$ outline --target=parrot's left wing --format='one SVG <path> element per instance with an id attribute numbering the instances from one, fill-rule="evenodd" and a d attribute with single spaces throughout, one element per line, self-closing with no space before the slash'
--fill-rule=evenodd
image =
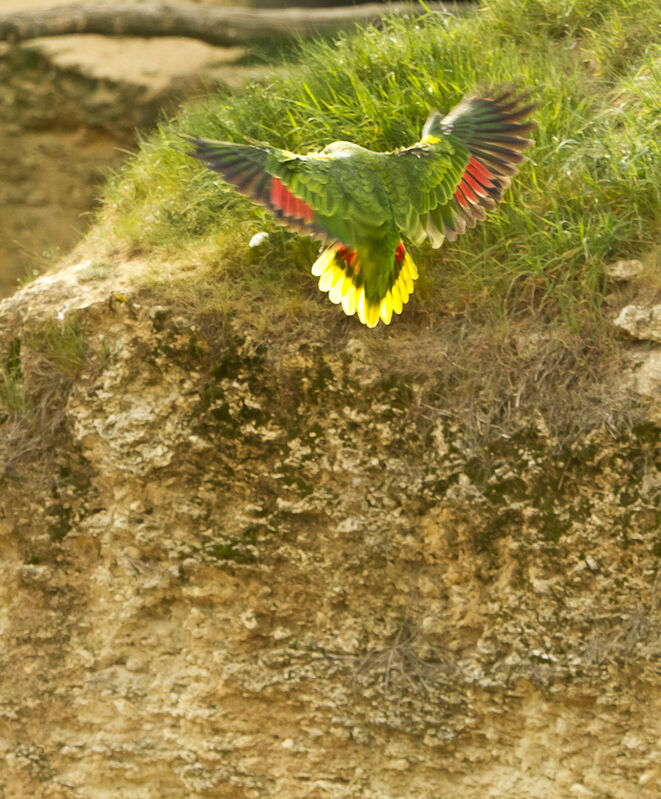
<path id="1" fill-rule="evenodd" d="M 257 143 L 251 144 L 241 144 L 217 141 L 195 136 L 183 136 L 194 148 L 192 156 L 220 174 L 226 182 L 230 183 L 240 192 L 255 201 L 270 208 L 282 222 L 293 229 L 309 232 L 323 232 L 319 227 L 314 225 L 314 212 L 311 206 L 301 198 L 293 195 L 275 173 L 273 168 L 280 160 L 284 160 L 285 153 Z M 292 152 L 288 157 L 297 158 Z M 284 158 L 278 160 L 278 154 Z"/>
<path id="2" fill-rule="evenodd" d="M 243 193 L 255 201 L 270 208 L 281 222 L 290 228 L 308 234 L 319 234 L 336 238 L 351 245 L 356 237 L 356 226 L 363 224 L 377 227 L 384 222 L 389 212 L 385 196 L 382 203 L 361 203 L 361 193 L 355 191 L 357 176 L 355 167 L 346 159 L 320 153 L 301 155 L 259 143 L 243 144 L 228 143 L 191 136 L 185 136 L 195 146 L 191 155 L 204 163 Z"/>

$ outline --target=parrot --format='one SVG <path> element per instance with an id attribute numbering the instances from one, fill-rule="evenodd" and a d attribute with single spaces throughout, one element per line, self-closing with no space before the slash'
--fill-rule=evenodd
<path id="1" fill-rule="evenodd" d="M 193 149 L 187 153 L 221 175 L 223 179 L 252 200 L 271 209 L 280 225 L 325 240 L 325 247 L 311 268 L 320 289 L 349 316 L 356 314 L 361 322 L 371 328 L 381 321 L 388 326 L 412 295 L 418 270 L 401 237 L 419 246 L 426 238 L 434 249 L 440 247 L 444 240 L 453 241 L 500 203 L 532 140 L 524 136 L 536 126 L 530 115 L 537 105 L 529 101 L 531 90 L 519 92 L 511 86 L 503 86 L 475 95 L 468 95 L 445 116 L 435 109 L 429 114 L 418 142 L 389 152 L 377 152 L 347 141 L 334 141 L 315 153 L 298 154 L 251 139 L 239 144 L 183 134 Z"/>

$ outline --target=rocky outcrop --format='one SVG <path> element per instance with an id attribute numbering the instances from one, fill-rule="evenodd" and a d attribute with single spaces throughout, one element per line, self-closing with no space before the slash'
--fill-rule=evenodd
<path id="1" fill-rule="evenodd" d="M 656 797 L 661 776 L 661 636 L 661 488 L 659 428 L 648 415 L 619 430 L 595 428 L 576 436 L 557 436 L 534 409 L 521 410 L 517 424 L 474 435 L 444 402 L 443 374 L 404 363 L 386 370 L 373 333 L 355 325 L 347 339 L 277 342 L 220 317 L 196 316 L 134 292 L 118 272 L 103 280 L 84 263 L 30 285 L 0 306 L 5 386 L 37 381 L 43 398 L 46 368 L 63 370 L 57 331 L 83 359 L 49 395 L 51 425 L 21 458 L 10 458 L 29 425 L 16 409 L 0 418 L 0 429 L 12 433 L 0 505 L 0 797 L 333 797 L 508 797 Z M 67 333 L 74 318 L 85 336 L 82 344 Z M 50 319 L 58 321 L 45 344 L 41 334 Z"/>
<path id="2" fill-rule="evenodd" d="M 636 305 L 629 305 L 622 309 L 615 321 L 616 325 L 637 339 L 659 342 L 661 343 L 661 304 L 644 307 Z"/>
<path id="3" fill-rule="evenodd" d="M 661 395 L 661 348 L 656 344 L 661 343 L 661 305 L 655 304 L 640 305 L 631 304 L 624 307 L 614 321 L 615 325 L 642 344 L 631 348 L 631 365 L 624 379 L 636 393 L 653 397 L 655 401 L 650 413 L 650 418 L 661 424 L 661 411 L 658 400 Z"/>
<path id="4" fill-rule="evenodd" d="M 626 282 L 634 279 L 644 273 L 645 267 L 643 262 L 638 259 L 626 259 L 610 263 L 605 266 L 605 270 L 607 275 L 614 280 Z"/>

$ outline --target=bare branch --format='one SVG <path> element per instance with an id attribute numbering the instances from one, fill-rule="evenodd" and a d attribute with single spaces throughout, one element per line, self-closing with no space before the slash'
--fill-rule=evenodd
<path id="1" fill-rule="evenodd" d="M 360 23 L 377 23 L 385 15 L 422 15 L 428 11 L 443 11 L 447 7 L 441 3 L 431 3 L 425 7 L 418 3 L 394 3 L 388 6 L 376 3 L 362 5 L 327 8 L 294 8 L 272 9 L 209 7 L 190 3 L 173 4 L 152 2 L 134 4 L 99 5 L 95 4 L 75 4 L 34 11 L 0 14 L 0 41 L 16 42 L 37 37 L 77 34 L 99 34 L 111 36 L 161 37 L 172 36 L 188 37 L 221 46 L 233 46 L 255 40 L 275 37 L 284 38 L 299 35 L 303 36 L 334 31 Z"/>

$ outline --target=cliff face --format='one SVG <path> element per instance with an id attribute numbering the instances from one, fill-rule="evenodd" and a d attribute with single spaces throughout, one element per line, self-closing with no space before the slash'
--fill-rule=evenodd
<path id="1" fill-rule="evenodd" d="M 519 426 L 470 435 L 444 403 L 440 373 L 386 372 L 366 330 L 340 342 L 270 342 L 222 320 L 183 314 L 130 291 L 116 275 L 111 283 L 91 278 L 88 267 L 82 264 L 36 282 L 0 306 L 4 383 L 41 379 L 41 404 L 3 418 L 6 469 L 0 502 L 0 798 L 233 797 L 467 797 L 657 797 L 661 778 L 661 645 L 659 388 L 655 345 L 639 343 L 636 356 L 645 365 L 649 403 L 648 416 L 621 432 L 598 429 L 574 439 L 552 435 L 541 416 L 521 414 Z M 39 348 L 47 318 L 56 319 L 72 353 L 84 352 L 84 365 L 48 385 L 45 374 L 64 362 L 50 334 L 50 361 Z M 83 345 L 64 332 L 73 318 L 85 333 Z"/>

